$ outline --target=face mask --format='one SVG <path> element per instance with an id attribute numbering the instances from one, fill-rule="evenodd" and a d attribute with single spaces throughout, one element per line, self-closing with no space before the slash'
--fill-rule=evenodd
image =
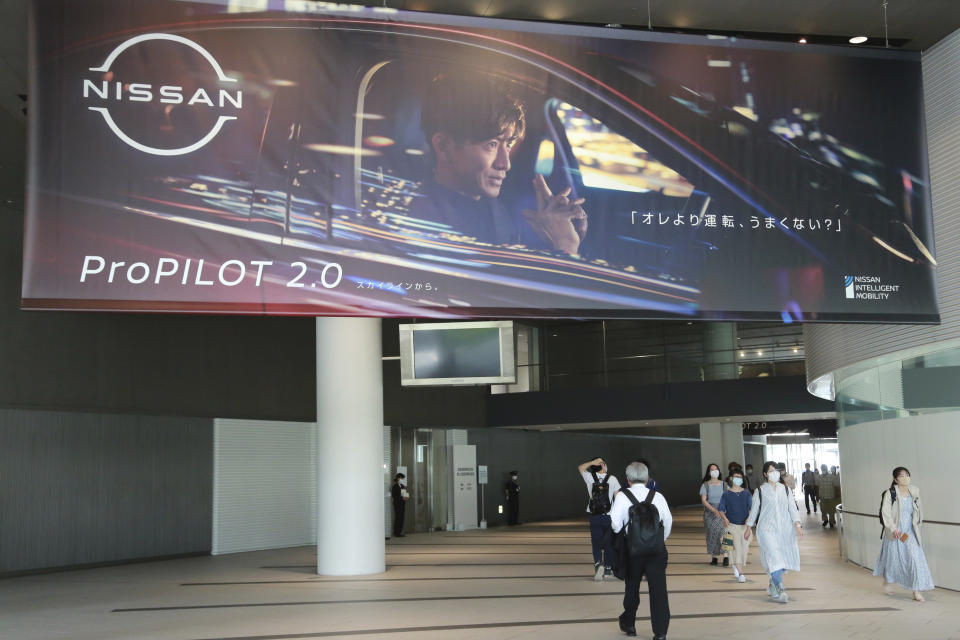
<path id="1" fill-rule="evenodd" d="M 513 479 L 511 480 L 517 480 L 518 478 L 518 476 L 514 475 L 510 477 Z"/>
<path id="2" fill-rule="evenodd" d="M 710 471 L 710 477 L 714 479 L 718 478 L 720 474 L 721 473 L 717 470 L 715 469 Z"/>
<path id="3" fill-rule="evenodd" d="M 778 482 L 780 478 L 780 472 L 777 470 L 770 470 L 767 475 L 769 481 L 774 482 Z"/>
<path id="4" fill-rule="evenodd" d="M 898 478 L 898 483 L 902 486 L 909 486 L 910 484 L 910 477 L 908 476 L 905 476 Z"/>
<path id="5" fill-rule="evenodd" d="M 734 477 L 732 480 L 734 486 L 740 487 L 743 483 L 743 479 L 740 477 Z"/>

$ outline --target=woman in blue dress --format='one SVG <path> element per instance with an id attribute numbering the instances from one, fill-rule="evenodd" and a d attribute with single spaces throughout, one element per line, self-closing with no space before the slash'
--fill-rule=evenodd
<path id="1" fill-rule="evenodd" d="M 874 576 L 883 576 L 885 594 L 893 595 L 893 583 L 913 591 L 913 598 L 921 603 L 925 600 L 920 592 L 934 589 L 932 577 L 923 551 L 921 534 L 922 510 L 918 487 L 911 485 L 910 471 L 904 467 L 898 467 L 893 470 L 893 481 L 889 489 L 882 494 L 881 514 L 884 527 L 882 547 L 874 571 Z"/>

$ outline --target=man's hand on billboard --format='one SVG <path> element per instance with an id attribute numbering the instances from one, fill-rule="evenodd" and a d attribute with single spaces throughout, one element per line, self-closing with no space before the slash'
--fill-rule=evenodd
<path id="1" fill-rule="evenodd" d="M 573 200 L 568 199 L 572 188 L 568 187 L 556 194 L 552 193 L 543 176 L 538 175 L 532 180 L 537 202 L 537 211 L 524 210 L 523 214 L 526 220 L 542 240 L 546 242 L 554 249 L 574 255 L 578 254 L 580 244 L 587 233 L 587 214 L 581 206 L 585 200 L 581 198 Z"/>

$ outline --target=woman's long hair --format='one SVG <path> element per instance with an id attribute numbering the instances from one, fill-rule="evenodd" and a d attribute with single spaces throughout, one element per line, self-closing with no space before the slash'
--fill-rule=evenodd
<path id="1" fill-rule="evenodd" d="M 898 466 L 892 471 L 893 480 L 890 486 L 890 496 L 891 504 L 894 504 L 896 501 L 896 486 L 897 482 L 896 480 L 898 476 L 901 472 L 906 472 L 909 477 L 911 475 L 909 471 L 906 467 Z"/>
<path id="2" fill-rule="evenodd" d="M 706 468 L 704 477 L 701 484 L 705 483 L 712 479 L 710 476 L 710 471 L 712 467 L 716 467 L 719 474 L 717 480 L 723 481 L 722 472 L 718 464 L 713 463 L 709 463 Z"/>

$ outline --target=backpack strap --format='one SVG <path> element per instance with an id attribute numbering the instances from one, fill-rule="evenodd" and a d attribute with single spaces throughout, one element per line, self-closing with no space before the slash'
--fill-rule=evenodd
<path id="1" fill-rule="evenodd" d="M 608 484 L 608 480 L 611 474 L 609 473 L 607 473 L 604 477 L 602 481 L 603 484 Z"/>
<path id="2" fill-rule="evenodd" d="M 593 478 L 594 484 L 598 483 L 599 481 L 599 479 L 596 473 L 596 472 L 591 470 L 591 472 L 590 472 Z"/>
<path id="3" fill-rule="evenodd" d="M 657 491 L 650 489 L 647 494 L 645 498 L 644 502 L 648 504 L 652 503 L 654 497 Z"/>
<path id="4" fill-rule="evenodd" d="M 628 489 L 621 492 L 623 494 L 629 499 L 633 506 L 639 506 L 640 503 L 634 495 L 632 491 Z"/>

